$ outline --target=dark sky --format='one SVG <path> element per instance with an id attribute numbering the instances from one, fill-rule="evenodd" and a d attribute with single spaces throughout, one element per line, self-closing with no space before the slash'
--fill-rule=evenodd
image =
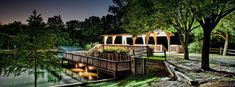
<path id="1" fill-rule="evenodd" d="M 34 9 L 38 11 L 37 12 L 41 14 L 45 22 L 46 22 L 48 17 L 51 17 L 55 15 L 59 15 L 60 14 L 64 22 L 68 21 L 69 20 L 79 20 L 83 21 L 84 19 L 89 17 L 92 16 L 103 16 L 107 14 L 108 14 L 108 8 L 111 4 L 112 6 L 112 0 L 1 0 L 0 3 L 0 21 L 3 25 L 4 24 L 16 21 L 20 21 L 23 23 L 27 23 L 26 21 L 28 17 L 32 14 L 32 12 Z"/>

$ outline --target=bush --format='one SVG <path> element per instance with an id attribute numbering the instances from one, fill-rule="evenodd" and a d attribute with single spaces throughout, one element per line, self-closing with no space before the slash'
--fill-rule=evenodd
<path id="1" fill-rule="evenodd" d="M 103 53 L 112 53 L 123 54 L 127 54 L 131 51 L 127 48 L 125 47 L 109 47 L 104 49 L 103 48 Z"/>
<path id="2" fill-rule="evenodd" d="M 84 48 L 86 49 L 84 50 L 88 50 L 92 48 L 98 44 L 100 43 L 96 42 L 94 43 L 92 43 L 86 44 Z"/>
<path id="3" fill-rule="evenodd" d="M 202 41 L 196 41 L 189 44 L 189 52 L 192 53 L 201 53 L 202 47 Z"/>

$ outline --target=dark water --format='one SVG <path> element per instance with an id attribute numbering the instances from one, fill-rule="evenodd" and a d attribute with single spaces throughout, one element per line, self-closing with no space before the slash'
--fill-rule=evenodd
<path id="1" fill-rule="evenodd" d="M 0 87 L 34 87 L 34 73 L 29 71 L 27 71 L 18 76 L 14 76 L 14 74 L 10 74 L 10 75 L 6 77 L 6 76 L 3 77 L 2 75 L 0 78 Z M 40 70 L 42 71 L 38 72 L 37 86 L 40 87 L 46 87 L 55 85 L 64 84 L 75 82 L 79 82 L 78 81 L 70 77 L 69 79 L 67 76 L 67 81 L 66 81 L 63 79 L 58 77 L 58 76 L 62 76 L 65 75 L 61 72 L 56 72 L 59 73 L 60 73 L 60 75 L 56 75 L 50 72 L 45 70 Z"/>

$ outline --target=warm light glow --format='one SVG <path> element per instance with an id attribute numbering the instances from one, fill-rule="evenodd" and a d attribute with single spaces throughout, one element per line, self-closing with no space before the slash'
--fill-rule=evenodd
<path id="1" fill-rule="evenodd" d="M 85 72 L 88 72 L 88 70 L 86 66 L 85 68 Z"/>
<path id="2" fill-rule="evenodd" d="M 79 63 L 78 66 L 80 67 L 84 67 L 86 65 L 82 63 Z"/>
<path id="3" fill-rule="evenodd" d="M 95 77 L 99 76 L 95 73 L 89 72 L 82 72 L 81 74 L 79 73 L 80 76 L 86 77 L 93 76 L 91 77 Z"/>
<path id="4" fill-rule="evenodd" d="M 78 68 L 77 68 L 70 69 L 74 72 L 84 72 L 84 69 Z"/>
<path id="5" fill-rule="evenodd" d="M 97 68 L 93 66 L 88 66 L 88 67 L 89 70 L 93 70 Z"/>
<path id="6" fill-rule="evenodd" d="M 89 81 L 90 80 L 95 79 L 91 76 L 88 76 Z"/>
<path id="7" fill-rule="evenodd" d="M 79 72 L 80 77 L 82 74 L 82 72 Z"/>
<path id="8" fill-rule="evenodd" d="M 78 68 L 78 66 L 79 65 L 75 64 L 75 68 Z"/>

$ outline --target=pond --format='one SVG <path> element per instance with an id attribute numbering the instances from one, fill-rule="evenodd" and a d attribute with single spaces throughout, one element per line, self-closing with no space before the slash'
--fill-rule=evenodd
<path id="1" fill-rule="evenodd" d="M 42 71 L 38 72 L 37 86 L 40 87 L 46 87 L 54 85 L 65 84 L 73 83 L 75 82 L 79 82 L 71 77 L 64 77 L 67 75 L 65 75 L 61 72 L 56 71 L 61 75 L 58 75 L 54 73 L 44 70 L 40 70 Z M 14 76 L 14 74 L 10 74 L 10 75 L 6 77 L 7 76 L 1 76 L 0 79 L 0 87 L 33 87 L 34 85 L 34 72 L 27 71 L 18 76 Z"/>
<path id="2" fill-rule="evenodd" d="M 69 67 L 54 71 L 44 70 L 42 70 L 38 71 L 37 78 L 37 86 L 40 87 L 45 87 L 59 85 L 63 85 L 68 84 L 85 82 L 98 80 L 103 79 L 112 78 L 110 77 L 109 77 L 104 74 L 100 75 L 100 72 L 99 75 L 93 66 L 85 67 L 84 66 L 80 64 L 79 66 L 73 67 Z M 0 87 L 34 87 L 34 72 L 30 71 L 27 71 L 18 76 L 14 76 L 14 74 L 10 74 L 9 76 L 0 76 Z"/>

